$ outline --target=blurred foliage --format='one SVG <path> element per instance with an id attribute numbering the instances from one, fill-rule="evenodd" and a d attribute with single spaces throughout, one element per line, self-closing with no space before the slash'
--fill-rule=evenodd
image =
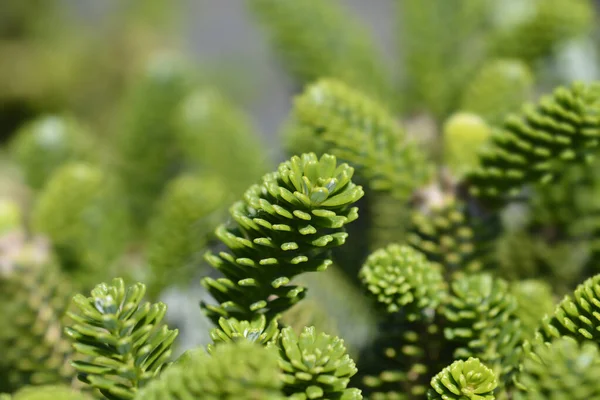
<path id="1" fill-rule="evenodd" d="M 27 184 L 35 189 L 41 189 L 57 167 L 67 161 L 82 161 L 92 159 L 93 139 L 76 120 L 53 115 L 48 115 L 39 118 L 27 124 L 14 134 L 11 153 L 15 156 L 17 162 L 23 169 Z"/>
<path id="2" fill-rule="evenodd" d="M 225 214 L 223 205 L 227 199 L 226 192 L 221 181 L 216 178 L 188 175 L 181 175 L 168 184 L 150 222 L 147 244 L 147 254 L 149 269 L 146 279 L 152 295 L 156 295 L 163 289 L 165 280 L 174 283 L 184 283 L 202 261 L 202 254 L 197 250 L 204 248 L 211 238 L 214 229 Z"/>
<path id="3" fill-rule="evenodd" d="M 114 176 L 93 165 L 81 163 L 67 163 L 59 168 L 42 191 L 32 211 L 32 229 L 36 232 L 48 236 L 60 259 L 61 266 L 66 273 L 73 275 L 75 280 L 85 287 L 93 286 L 97 279 L 110 270 L 111 264 L 119 257 L 131 235 L 129 230 L 131 226 L 121 185 Z"/>
<path id="4" fill-rule="evenodd" d="M 179 145 L 182 150 L 181 160 L 189 168 L 200 171 L 214 172 L 226 186 L 227 193 L 233 196 L 238 196 L 251 184 L 257 182 L 263 174 L 267 172 L 269 161 L 262 150 L 264 146 L 257 138 L 257 134 L 249 117 L 233 103 L 216 90 L 206 89 L 193 92 L 183 100 L 177 111 L 176 120 L 177 125 L 175 142 Z"/>
<path id="5" fill-rule="evenodd" d="M 532 97 L 534 84 L 530 68 L 518 59 L 494 59 L 484 64 L 468 84 L 464 91 L 461 107 L 464 111 L 471 112 L 482 117 L 490 124 L 499 124 L 508 113 L 517 111 L 521 105 Z"/>
<path id="6" fill-rule="evenodd" d="M 61 382 L 67 383 L 72 379 L 73 371 L 69 364 L 71 349 L 62 332 L 64 316 L 72 290 L 69 280 L 59 271 L 51 253 L 47 242 L 41 238 L 29 238 L 17 227 L 7 233 L 0 235 L 0 306 L 3 328 L 0 334 L 0 345 L 3 349 L 3 354 L 0 364 L 2 386 L 15 390 L 26 385 L 37 385 Z"/>
<path id="7" fill-rule="evenodd" d="M 293 0 L 251 0 L 248 5 L 264 28 L 277 54 L 295 79 L 302 85 L 323 77 L 337 78 L 353 87 L 357 87 L 374 96 L 384 99 L 390 95 L 390 77 L 372 36 L 355 16 L 345 10 L 342 2 L 335 0 L 325 2 L 318 0 L 308 0 L 301 2 Z"/>
<path id="8" fill-rule="evenodd" d="M 123 99 L 122 121 L 119 125 L 120 131 L 116 138 L 117 168 L 126 189 L 126 198 L 137 225 L 143 225 L 151 214 L 156 198 L 156 194 L 162 191 L 167 181 L 174 177 L 179 169 L 180 157 L 173 133 L 174 116 L 177 106 L 188 91 L 191 84 L 190 75 L 181 61 L 162 54 L 150 61 L 144 73 L 127 90 Z"/>

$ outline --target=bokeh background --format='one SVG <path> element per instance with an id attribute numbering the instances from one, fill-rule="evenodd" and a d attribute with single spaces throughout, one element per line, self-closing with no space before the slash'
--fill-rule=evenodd
<path id="1" fill-rule="evenodd" d="M 57 57 L 76 57 L 60 51 L 82 52 L 97 69 L 88 71 L 98 77 L 98 70 L 116 73 L 120 70 L 134 71 L 144 57 L 159 49 L 181 52 L 191 59 L 207 81 L 215 83 L 230 95 L 253 116 L 253 120 L 269 149 L 275 155 L 280 154 L 278 132 L 288 112 L 292 101 L 293 85 L 285 71 L 278 62 L 266 36 L 243 0 L 152 0 L 148 2 L 108 0 L 51 0 L 31 1 L 29 6 L 12 6 L 19 1 L 9 0 L 5 14 L 6 24 L 29 15 L 34 11 L 43 19 L 48 18 L 47 26 L 41 29 L 40 35 L 62 36 L 61 41 L 49 42 Z M 374 33 L 379 49 L 392 66 L 399 48 L 395 43 L 395 18 L 392 2 L 385 0 L 366 1 L 356 0 L 344 0 L 342 5 L 361 19 Z M 3 114 L 12 114 L 3 125 L 1 136 L 6 138 L 23 119 L 33 113 L 60 108 L 60 104 L 45 104 L 34 110 L 19 107 L 19 90 L 23 94 L 32 89 L 14 87 L 19 85 L 5 73 L 2 84 L 13 86 L 14 98 L 2 104 Z M 13 71 L 21 61 L 12 59 L 6 49 L 0 65 Z M 34 74 L 49 81 L 53 80 L 47 68 L 35 68 Z M 77 35 L 72 40 L 80 43 L 77 50 L 68 49 L 69 35 Z M 101 79 L 96 84 L 101 88 L 112 84 Z M 32 82 L 22 82 L 22 86 L 33 86 Z M 4 89 L 4 98 L 11 98 Z"/>
<path id="2" fill-rule="evenodd" d="M 127 70 L 132 74 L 143 58 L 154 50 L 165 48 L 181 52 L 194 61 L 206 80 L 216 84 L 230 95 L 250 113 L 263 139 L 274 154 L 279 154 L 279 130 L 290 108 L 295 87 L 278 60 L 263 31 L 243 0 L 153 0 L 146 2 L 135 0 L 124 2 L 116 0 L 31 0 L 28 6 L 12 6 L 22 2 L 9 0 L 5 3 L 4 22 L 5 26 L 30 14 L 29 7 L 41 16 L 50 20 L 40 35 L 60 36 L 67 43 L 71 40 L 80 43 L 77 51 L 86 53 L 89 65 L 96 67 L 96 71 L 90 68 L 89 73 L 99 78 L 98 68 L 106 73 Z M 345 0 L 339 3 L 360 19 L 374 35 L 376 46 L 392 69 L 399 68 L 398 23 L 397 13 L 392 0 Z M 2 103 L 3 118 L 11 120 L 3 123 L 1 136 L 6 138 L 23 118 L 33 112 L 40 112 L 45 108 L 60 108 L 60 104 L 45 104 L 35 110 L 20 109 L 19 96 L 16 92 L 12 101 Z M 596 56 L 595 50 L 588 47 L 573 54 L 572 76 L 587 79 L 598 77 L 598 63 L 593 62 Z M 4 98 L 11 98 L 11 90 L 5 90 L 10 81 L 13 91 L 27 94 L 28 87 L 17 88 L 18 83 L 4 71 L 2 79 Z M 34 62 L 25 70 L 45 81 L 53 81 L 47 67 Z M 12 58 L 5 48 L 0 64 L 4 70 L 12 70 L 21 62 Z M 60 41 L 54 44 L 49 37 L 56 58 L 70 57 L 68 45 L 63 49 Z M 101 78 L 95 85 L 101 88 L 112 84 Z M 520 7 L 517 1 L 507 1 L 507 9 Z M 31 86 L 35 84 L 22 82 L 22 86 Z M 59 75 L 54 86 L 60 86 Z M 48 9 L 59 15 L 52 16 Z M 58 92 L 60 88 L 47 88 Z M 78 37 L 69 39 L 72 34 Z"/>

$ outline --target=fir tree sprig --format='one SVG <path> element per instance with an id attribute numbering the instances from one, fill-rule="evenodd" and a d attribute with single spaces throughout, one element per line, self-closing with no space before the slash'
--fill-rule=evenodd
<path id="1" fill-rule="evenodd" d="M 519 193 L 523 185 L 540 182 L 546 183 L 556 178 L 566 166 L 578 163 L 590 162 L 593 157 L 593 153 L 600 143 L 600 92 L 596 85 L 575 84 L 569 88 L 561 87 L 555 90 L 553 94 L 542 98 L 537 105 L 526 105 L 518 115 L 511 115 L 505 120 L 503 128 L 492 138 L 492 144 L 480 156 L 480 166 L 467 176 L 472 194 L 487 200 L 492 204 L 504 204 Z"/>
<path id="2" fill-rule="evenodd" d="M 449 347 L 454 347 L 454 355 L 456 359 L 478 358 L 493 370 L 499 382 L 508 382 L 512 373 L 517 366 L 520 346 L 522 340 L 521 325 L 516 315 L 517 302 L 510 292 L 508 283 L 500 278 L 496 278 L 488 274 L 481 274 L 461 277 L 452 282 L 452 291 L 450 299 L 444 308 L 443 313 L 447 321 L 444 330 L 444 334 L 448 342 Z"/>
<path id="3" fill-rule="evenodd" d="M 276 342 L 269 345 L 270 348 L 277 347 L 280 356 L 279 365 L 284 375 L 282 379 L 284 383 L 283 392 L 294 400 L 323 399 L 356 400 L 362 400 L 361 390 L 347 387 L 351 377 L 356 374 L 357 370 L 354 362 L 347 353 L 343 340 L 323 333 L 317 333 L 314 327 L 306 327 L 298 337 L 289 326 L 282 330 L 280 336 Z"/>
<path id="4" fill-rule="evenodd" d="M 564 297 L 562 301 L 558 304 L 552 314 L 545 316 L 537 335 L 540 338 L 546 341 L 556 338 L 567 336 L 575 339 L 579 342 L 588 341 L 600 342 L 600 325 L 598 318 L 600 307 L 600 275 L 596 275 L 586 280 L 577 287 L 571 294 Z"/>
<path id="5" fill-rule="evenodd" d="M 225 274 L 224 278 L 204 278 L 202 283 L 220 304 L 214 305 L 203 303 L 203 309 L 216 325 L 220 317 L 233 317 L 237 319 L 250 321 L 258 314 L 265 314 L 268 321 L 294 304 L 304 296 L 304 288 L 288 284 L 293 277 L 303 272 L 324 270 L 332 263 L 327 254 L 331 248 L 342 245 L 348 236 L 343 227 L 358 218 L 357 208 L 352 205 L 363 196 L 363 189 L 351 181 L 354 170 L 346 164 L 337 164 L 336 158 L 330 155 L 323 155 L 320 159 L 314 154 L 303 154 L 281 164 L 277 171 L 264 176 L 261 184 L 250 187 L 244 196 L 244 200 L 236 203 L 229 210 L 236 224 L 229 228 L 224 224 L 216 230 L 217 237 L 228 247 L 228 251 L 207 255 L 207 260 L 218 270 Z"/>
<path id="6" fill-rule="evenodd" d="M 575 84 L 569 88 L 562 87 L 555 90 L 553 94 L 542 98 L 537 105 L 526 105 L 519 115 L 510 115 L 505 121 L 503 127 L 492 139 L 492 145 L 480 154 L 480 166 L 467 176 L 472 194 L 489 201 L 493 204 L 503 204 L 518 194 L 524 185 L 539 182 L 546 183 L 556 178 L 565 166 L 580 163 L 590 162 L 593 157 L 593 152 L 600 143 L 600 92 L 595 85 Z"/>
<path id="7" fill-rule="evenodd" d="M 517 381 L 519 391 L 515 393 L 515 399 L 519 400 L 534 399 L 557 399 L 561 398 L 573 400 L 587 400 L 600 398 L 600 383 L 597 378 L 600 371 L 600 353 L 597 343 L 585 341 L 581 344 L 569 337 L 556 338 L 548 343 L 537 342 L 533 345 L 527 347 L 527 352 L 521 366 Z"/>
<path id="8" fill-rule="evenodd" d="M 429 262 L 422 253 L 408 246 L 402 246 L 393 244 L 375 251 L 367 259 L 359 274 L 363 284 L 388 313 L 402 312 L 409 322 L 419 318 L 424 314 L 436 309 L 446 300 L 447 292 L 447 285 L 443 277 L 441 267 Z"/>
<path id="9" fill-rule="evenodd" d="M 488 368 L 477 358 L 470 358 L 466 361 L 460 360 L 456 361 L 442 371 L 432 379 L 431 384 L 432 388 L 428 393 L 428 400 L 495 400 L 494 390 L 497 388 L 497 380 L 492 370 Z"/>
<path id="10" fill-rule="evenodd" d="M 97 286 L 91 291 L 91 298 L 78 294 L 72 299 L 78 311 L 67 313 L 74 322 L 64 329 L 73 342 L 73 348 L 80 356 L 72 362 L 78 373 L 78 379 L 98 389 L 107 398 L 113 400 L 132 399 L 139 390 L 163 370 L 171 353 L 172 344 L 178 334 L 178 330 L 170 330 L 162 322 L 166 312 L 166 306 L 162 303 L 143 303 L 145 286 L 139 283 L 126 287 L 123 279 L 117 278 L 109 285 L 104 283 Z"/>

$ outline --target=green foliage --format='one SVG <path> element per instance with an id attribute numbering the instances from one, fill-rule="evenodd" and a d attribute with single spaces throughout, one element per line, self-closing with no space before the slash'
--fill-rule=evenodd
<path id="1" fill-rule="evenodd" d="M 479 161 L 478 154 L 489 140 L 492 133 L 491 127 L 479 116 L 475 114 L 464 112 L 453 114 L 445 123 L 443 129 L 443 159 L 444 163 L 456 177 L 461 177 L 469 170 L 477 166 Z"/>
<path id="2" fill-rule="evenodd" d="M 19 165 L 22 169 L 27 183 L 34 189 L 41 189 L 57 168 L 66 162 L 73 161 L 88 161 L 92 156 L 92 139 L 87 131 L 74 119 L 55 115 L 46 115 L 27 123 L 16 133 L 11 146 L 11 152 Z"/>
<path id="3" fill-rule="evenodd" d="M 177 283 L 185 283 L 196 269 L 202 258 L 199 249 L 203 249 L 208 242 L 214 229 L 223 215 L 223 202 L 227 199 L 226 190 L 220 180 L 214 177 L 187 175 L 181 175 L 167 185 L 149 225 L 149 236 L 146 242 L 146 250 L 149 267 L 147 279 L 150 294 L 157 294 L 164 286 L 164 282 Z"/>
<path id="4" fill-rule="evenodd" d="M 553 314 L 545 316 L 541 327 L 538 332 L 540 337 L 547 341 L 557 337 L 568 336 L 573 338 L 580 342 L 588 340 L 592 340 L 597 342 L 600 338 L 600 331 L 598 328 L 597 317 L 600 306 L 600 274 L 588 279 L 578 286 L 574 292 L 570 295 L 565 296 L 562 301 L 558 304 Z"/>
<path id="5" fill-rule="evenodd" d="M 494 215 L 483 218 L 472 217 L 466 205 L 461 201 L 450 199 L 439 205 L 433 205 L 430 210 L 413 212 L 411 229 L 406 239 L 409 244 L 426 255 L 429 260 L 443 265 L 449 274 L 481 271 L 490 259 L 491 245 L 500 228 L 496 216 Z"/>
<path id="6" fill-rule="evenodd" d="M 59 385 L 43 385 L 41 386 L 37 386 L 25 387 L 17 392 L 12 397 L 10 396 L 6 397 L 6 400 L 91 400 L 91 397 L 76 391 L 67 386 Z M 0 400 L 5 400 L 5 398 L 0 395 Z"/>
<path id="7" fill-rule="evenodd" d="M 502 122 L 506 115 L 519 109 L 523 103 L 529 100 L 533 94 L 533 74 L 527 65 L 518 59 L 494 59 L 484 64 L 464 89 L 460 109 L 469 112 L 474 113 L 484 118 L 488 123 L 495 125 Z"/>
<path id="8" fill-rule="evenodd" d="M 518 194 L 522 186 L 526 184 L 551 181 L 567 166 L 588 161 L 597 145 L 600 134 L 599 92 L 597 87 L 576 84 L 569 88 L 562 87 L 555 90 L 552 96 L 544 96 L 536 106 L 531 105 L 524 107 L 520 114 L 510 116 L 505 120 L 503 128 L 494 136 L 489 150 L 481 154 L 481 166 L 467 177 L 471 185 L 471 193 L 493 203 L 503 202 Z"/>
<path id="9" fill-rule="evenodd" d="M 64 336 L 62 330 L 63 319 L 68 303 L 70 290 L 68 282 L 57 269 L 48 250 L 48 244 L 39 238 L 29 240 L 20 231 L 0 236 L 0 311 L 2 328 L 0 332 L 0 346 L 3 350 L 0 362 L 0 370 L 7 369 L 8 386 L 14 389 L 26 385 L 52 384 L 58 382 L 70 382 L 73 372 L 67 360 L 71 352 L 70 345 Z"/>
<path id="10" fill-rule="evenodd" d="M 385 248 L 377 250 L 368 257 L 360 273 L 364 286 L 385 312 L 380 321 L 378 332 L 371 345 L 364 350 L 365 355 L 359 359 L 359 368 L 366 394 L 372 399 L 422 398 L 426 392 L 426 386 L 431 373 L 446 364 L 445 359 L 447 351 L 443 349 L 443 338 L 439 323 L 439 309 L 448 299 L 448 289 L 439 265 L 427 261 L 423 254 L 410 247 L 393 244 Z M 442 359 L 442 365 L 438 365 Z"/>
<path id="11" fill-rule="evenodd" d="M 178 107 L 175 118 L 176 137 L 172 139 L 177 141 L 182 153 L 182 162 L 189 168 L 196 171 L 203 171 L 217 176 L 222 180 L 229 195 L 238 196 L 250 185 L 258 181 L 267 170 L 268 158 L 262 150 L 262 146 L 248 116 L 240 109 L 218 92 L 214 90 L 203 90 L 193 92 L 184 98 Z"/>
<path id="12" fill-rule="evenodd" d="M 530 201 L 530 226 L 537 231 L 552 230 L 551 234 L 544 235 L 551 240 L 589 240 L 594 242 L 597 237 L 599 223 L 597 215 L 600 210 L 599 196 L 600 192 L 600 176 L 598 172 L 599 162 L 595 160 L 589 165 L 576 165 L 566 169 L 553 185 L 545 185 L 537 188 Z M 596 243 L 591 243 L 594 248 Z"/>
<path id="13" fill-rule="evenodd" d="M 510 283 L 510 290 L 518 305 L 515 314 L 521 323 L 523 335 L 525 339 L 531 339 L 536 331 L 545 315 L 549 315 L 554 311 L 555 303 L 551 286 L 543 280 L 523 280 Z"/>
<path id="14" fill-rule="evenodd" d="M 68 314 L 73 322 L 65 331 L 73 341 L 73 348 L 81 356 L 81 360 L 74 361 L 73 365 L 77 371 L 79 379 L 97 389 L 108 399 L 133 399 L 139 389 L 161 372 L 171 354 L 171 346 L 177 335 L 178 330 L 170 330 L 161 323 L 166 311 L 166 306 L 162 303 L 142 303 L 146 287 L 140 283 L 127 287 L 121 278 L 113 280 L 112 285 L 100 284 L 91 291 L 91 298 L 78 294 L 72 300 L 79 310 Z"/>
<path id="15" fill-rule="evenodd" d="M 251 0 L 250 8 L 266 31 L 277 53 L 294 78 L 302 85 L 325 76 L 339 79 L 354 87 L 360 88 L 373 95 L 383 97 L 389 94 L 389 77 L 382 61 L 382 57 L 373 44 L 373 38 L 354 16 L 344 10 L 341 2 L 335 1 L 306 0 L 301 2 L 290 0 Z"/>
<path id="16" fill-rule="evenodd" d="M 166 0 L 137 0 L 113 9 L 114 19 L 99 18 L 92 40 L 62 27 L 57 4 L 21 6 L 10 0 L 0 20 L 0 106 L 0 141 L 9 145 L 0 154 L 0 196 L 0 226 L 0 383 L 1 399 L 96 397 L 108 399 L 282 399 L 460 400 L 599 398 L 600 280 L 599 269 L 598 145 L 600 141 L 600 86 L 596 75 L 593 0 L 396 0 L 400 16 L 400 62 L 388 69 L 369 33 L 340 1 L 249 0 L 247 6 L 267 33 L 298 94 L 285 127 L 285 148 L 290 159 L 268 174 L 270 151 L 259 140 L 251 118 L 204 73 L 211 67 L 187 64 L 189 58 L 161 53 L 140 64 L 142 48 L 176 5 Z M 175 304 L 187 297 L 176 284 L 185 284 L 208 263 L 214 267 L 202 281 L 201 307 L 208 318 L 198 320 L 178 303 L 172 320 L 184 330 L 178 349 L 189 350 L 170 364 L 177 332 L 166 327 L 166 305 L 152 302 L 162 293 Z M 518 105 L 558 85 L 566 85 L 533 104 Z M 127 287 L 123 279 L 134 277 L 141 282 Z M 225 206 L 236 197 L 224 225 Z M 24 232 L 48 236 L 31 240 Z M 569 293 L 556 307 L 554 297 Z M 161 48 L 178 47 L 167 39 Z M 226 68 L 216 74 L 228 80 Z"/>
<path id="17" fill-rule="evenodd" d="M 431 0 L 425 3 L 419 0 L 398 0 L 400 52 L 403 68 L 402 90 L 406 92 L 406 100 L 411 111 L 428 111 L 439 121 L 443 120 L 455 106 L 461 91 L 473 68 L 483 55 L 483 42 L 486 36 L 482 30 L 487 18 L 488 6 L 487 1 Z"/>
<path id="18" fill-rule="evenodd" d="M 410 321 L 421 318 L 422 313 L 425 313 L 427 309 L 435 309 L 444 301 L 447 294 L 447 288 L 441 270 L 438 265 L 428 262 L 424 255 L 410 247 L 393 244 L 375 251 L 367 259 L 359 274 L 364 286 L 388 313 L 403 312 L 406 319 Z"/>
<path id="19" fill-rule="evenodd" d="M 282 330 L 276 345 L 271 343 L 270 348 L 277 346 L 280 358 L 279 365 L 284 374 L 282 379 L 284 383 L 283 392 L 294 400 L 322 399 L 357 400 L 363 399 L 360 390 L 352 388 L 347 388 L 351 377 L 356 374 L 357 370 L 354 362 L 346 352 L 343 340 L 323 333 L 317 334 L 314 327 L 306 327 L 300 335 L 296 336 L 292 329 L 288 327 Z"/>
<path id="20" fill-rule="evenodd" d="M 433 378 L 431 383 L 432 389 L 428 392 L 427 396 L 429 400 L 495 400 L 494 391 L 497 386 L 497 382 L 493 372 L 483 364 L 476 358 L 470 358 L 466 361 L 460 360 L 456 361 L 446 368 Z"/>
<path id="21" fill-rule="evenodd" d="M 285 398 L 281 393 L 280 389 L 282 385 L 276 352 L 267 349 L 254 343 L 242 342 L 230 343 L 217 346 L 210 356 L 203 351 L 195 351 L 183 360 L 173 365 L 168 369 L 157 379 L 148 384 L 135 398 L 141 400 L 167 400 L 190 399 L 223 400 L 281 400 Z"/>
<path id="22" fill-rule="evenodd" d="M 189 72 L 181 61 L 167 56 L 161 56 L 150 61 L 142 75 L 131 85 L 123 100 L 121 121 L 115 150 L 117 154 L 117 169 L 127 189 L 126 198 L 137 224 L 143 226 L 150 215 L 154 204 L 156 193 L 160 193 L 164 186 L 177 172 L 179 162 L 178 157 L 179 152 L 173 132 L 175 112 L 179 103 L 189 90 L 191 79 Z"/>
<path id="23" fill-rule="evenodd" d="M 554 184 L 535 187 L 529 203 L 529 221 L 527 227 L 540 241 L 540 258 L 550 257 L 549 263 L 553 268 L 553 275 L 566 284 L 553 283 L 558 293 L 571 290 L 581 279 L 599 273 L 597 260 L 600 249 L 600 221 L 598 217 L 600 209 L 599 197 L 600 191 L 600 176 L 598 172 L 599 162 L 595 160 L 588 165 L 576 165 L 565 169 Z M 563 267 L 568 262 L 569 268 Z M 550 260 L 557 260 L 553 264 Z"/>
<path id="24" fill-rule="evenodd" d="M 130 235 L 131 227 L 120 184 L 117 179 L 97 166 L 83 163 L 69 163 L 59 168 L 39 195 L 32 213 L 32 222 L 33 230 L 49 237 L 60 259 L 61 267 L 83 287 L 88 288 L 100 279 L 104 279 L 111 264 L 121 253 Z"/>
<path id="25" fill-rule="evenodd" d="M 289 308 L 303 297 L 304 288 L 288 284 L 293 277 L 303 272 L 324 270 L 332 263 L 327 255 L 329 250 L 344 243 L 347 235 L 342 227 L 358 218 L 357 207 L 351 207 L 363 194 L 362 188 L 351 181 L 354 170 L 346 164 L 337 165 L 336 157 L 324 154 L 320 159 L 313 153 L 294 157 L 280 165 L 277 171 L 264 176 L 262 184 L 250 187 L 244 195 L 244 200 L 234 204 L 229 211 L 236 224 L 230 228 L 223 225 L 216 229 L 217 237 L 230 249 L 217 254 L 208 253 L 207 258 L 214 268 L 222 272 L 226 277 L 216 279 L 204 278 L 202 282 L 220 305 L 202 304 L 205 311 L 215 324 L 221 316 L 251 321 L 255 315 L 265 313 L 268 320 Z"/>
<path id="26" fill-rule="evenodd" d="M 549 343 L 536 343 L 530 347 L 524 360 L 518 378 L 520 391 L 516 393 L 515 400 L 538 399 L 542 400 L 549 399 L 587 400 L 600 398 L 600 383 L 598 379 L 600 371 L 600 355 L 597 343 L 589 342 L 580 343 L 567 337 L 554 339 Z"/>
<path id="27" fill-rule="evenodd" d="M 448 324 L 444 330 L 445 337 L 455 348 L 454 355 L 455 359 L 465 359 L 471 357 L 476 357 L 494 370 L 497 377 L 502 380 L 507 380 L 507 375 L 515 367 L 518 347 L 522 338 L 520 322 L 516 316 L 517 302 L 510 292 L 508 282 L 487 274 L 460 277 L 453 282 L 451 297 L 443 312 Z"/>
<path id="28" fill-rule="evenodd" d="M 492 53 L 502 57 L 515 57 L 530 63 L 536 62 L 543 58 L 548 56 L 562 43 L 590 32 L 593 25 L 593 3 L 589 0 L 535 0 L 529 2 L 531 9 L 525 12 L 523 16 L 500 26 L 491 38 Z M 515 6 L 513 2 L 506 2 L 505 7 Z M 498 12 L 502 13 L 505 10 L 499 9 Z"/>
<path id="29" fill-rule="evenodd" d="M 373 190 L 389 192 L 398 199 L 407 200 L 415 189 L 426 182 L 431 177 L 431 170 L 421 150 L 408 141 L 401 127 L 382 105 L 339 81 L 324 78 L 308 86 L 302 95 L 295 99 L 293 119 L 296 126 L 294 134 L 300 136 L 309 135 L 314 138 L 315 143 L 324 143 L 317 150 L 326 151 L 350 163 Z"/>

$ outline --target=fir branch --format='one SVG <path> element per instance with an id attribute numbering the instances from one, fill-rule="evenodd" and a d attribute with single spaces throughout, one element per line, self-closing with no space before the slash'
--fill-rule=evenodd
<path id="1" fill-rule="evenodd" d="M 448 289 L 439 265 L 428 262 L 424 255 L 411 247 L 392 244 L 376 251 L 369 256 L 360 272 L 363 283 L 370 295 L 376 299 L 380 307 L 385 313 L 378 326 L 378 333 L 372 344 L 364 350 L 364 357 L 360 357 L 359 369 L 365 392 L 370 398 L 378 399 L 397 398 L 422 398 L 427 390 L 427 384 L 432 372 L 446 365 L 446 352 L 443 348 L 443 338 L 439 324 L 439 315 L 442 305 L 447 301 Z"/>
<path id="2" fill-rule="evenodd" d="M 598 317 L 600 310 L 600 274 L 588 279 L 578 286 L 572 294 L 565 296 L 561 302 L 557 305 L 553 314 L 545 316 L 536 336 L 546 341 L 550 341 L 551 339 L 566 336 L 573 338 L 580 342 L 591 340 L 596 342 L 600 341 L 600 325 L 598 322 Z"/>
<path id="3" fill-rule="evenodd" d="M 538 400 L 554 399 L 587 400 L 600 398 L 600 383 L 598 379 L 600 372 L 600 353 L 597 343 L 591 342 L 580 343 L 568 337 L 554 339 L 549 343 L 537 343 L 526 347 L 526 356 L 521 365 L 521 369 L 517 379 L 519 391 L 515 393 L 515 400 L 540 399 Z"/>
<path id="4" fill-rule="evenodd" d="M 359 274 L 364 286 L 385 310 L 388 314 L 402 312 L 408 321 L 417 320 L 437 309 L 446 299 L 447 293 L 447 286 L 443 278 L 442 272 L 438 266 L 428 262 L 423 254 L 410 247 L 393 244 L 375 251 L 368 257 Z"/>
<path id="5" fill-rule="evenodd" d="M 460 360 L 455 362 L 443 370 L 431 380 L 432 389 L 428 393 L 428 400 L 495 400 L 494 391 L 497 386 L 497 382 L 493 372 L 483 364 L 476 358 L 470 358 L 466 361 Z"/>
<path id="6" fill-rule="evenodd" d="M 284 383 L 283 391 L 292 400 L 325 399 L 354 400 L 362 400 L 361 390 L 347 388 L 351 378 L 357 371 L 355 364 L 346 352 L 343 340 L 323 333 L 318 334 L 313 327 L 306 327 L 298 337 L 291 328 L 287 327 L 282 330 L 277 342 L 269 345 L 270 349 L 277 346 L 280 358 L 279 365 L 285 376 L 281 379 Z"/>
<path id="7" fill-rule="evenodd" d="M 93 289 L 89 298 L 77 293 L 73 300 L 79 311 L 67 313 L 74 322 L 64 330 L 72 340 L 74 350 L 83 358 L 72 363 L 78 373 L 78 379 L 98 389 L 107 398 L 112 400 L 133 399 L 138 390 L 163 371 L 171 352 L 171 346 L 177 335 L 178 330 L 170 330 L 161 322 L 166 312 L 166 306 L 162 303 L 141 303 L 145 292 L 145 286 L 139 283 L 126 288 L 122 278 L 113 279 L 112 285 L 100 284 Z"/>
<path id="8" fill-rule="evenodd" d="M 460 201 L 451 198 L 440 205 L 433 205 L 430 210 L 420 211 L 413 211 L 411 225 L 407 239 L 407 243 L 425 254 L 429 261 L 444 265 L 446 275 L 451 275 L 477 272 L 485 269 L 491 269 L 490 261 L 493 251 L 494 241 L 501 231 L 501 223 L 497 214 L 492 214 L 483 218 L 479 218 L 471 215 L 466 204 Z"/>
<path id="9" fill-rule="evenodd" d="M 553 95 L 544 97 L 536 106 L 531 105 L 525 106 L 519 115 L 512 115 L 505 120 L 503 129 L 494 136 L 490 148 L 480 154 L 480 166 L 467 176 L 472 194 L 488 201 L 493 205 L 502 205 L 512 197 L 516 196 L 524 185 L 539 182 L 546 183 L 556 178 L 566 166 L 590 161 L 593 157 L 593 153 L 600 143 L 600 100 L 598 87 L 576 84 L 569 88 L 562 87 L 555 90 Z"/>
<path id="10" fill-rule="evenodd" d="M 347 235 L 343 227 L 358 218 L 357 208 L 352 206 L 363 194 L 362 188 L 351 181 L 353 169 L 345 164 L 337 165 L 335 156 L 324 155 L 319 159 L 313 154 L 303 154 L 281 164 L 276 172 L 265 175 L 261 184 L 250 187 L 242 200 L 236 203 L 229 210 L 236 224 L 230 228 L 222 224 L 216 231 L 217 237 L 230 249 L 216 254 L 209 253 L 206 258 L 215 268 L 225 274 L 224 278 L 213 279 L 209 277 L 204 278 L 202 283 L 219 303 L 218 305 L 202 304 L 203 309 L 216 324 L 220 317 L 233 317 L 237 319 L 251 321 L 257 314 L 265 314 L 269 322 L 277 315 L 289 308 L 304 296 L 304 288 L 288 284 L 294 276 L 304 272 L 325 270 L 331 263 L 328 254 L 329 250 L 344 243 Z"/>
<path id="11" fill-rule="evenodd" d="M 508 282 L 487 274 L 460 277 L 453 282 L 451 296 L 443 311 L 446 321 L 444 333 L 449 345 L 455 348 L 453 356 L 457 359 L 465 359 L 471 357 L 477 357 L 494 371 L 499 381 L 508 382 L 511 374 L 517 366 L 522 334 L 520 322 L 516 316 L 517 302 L 510 292 Z"/>

